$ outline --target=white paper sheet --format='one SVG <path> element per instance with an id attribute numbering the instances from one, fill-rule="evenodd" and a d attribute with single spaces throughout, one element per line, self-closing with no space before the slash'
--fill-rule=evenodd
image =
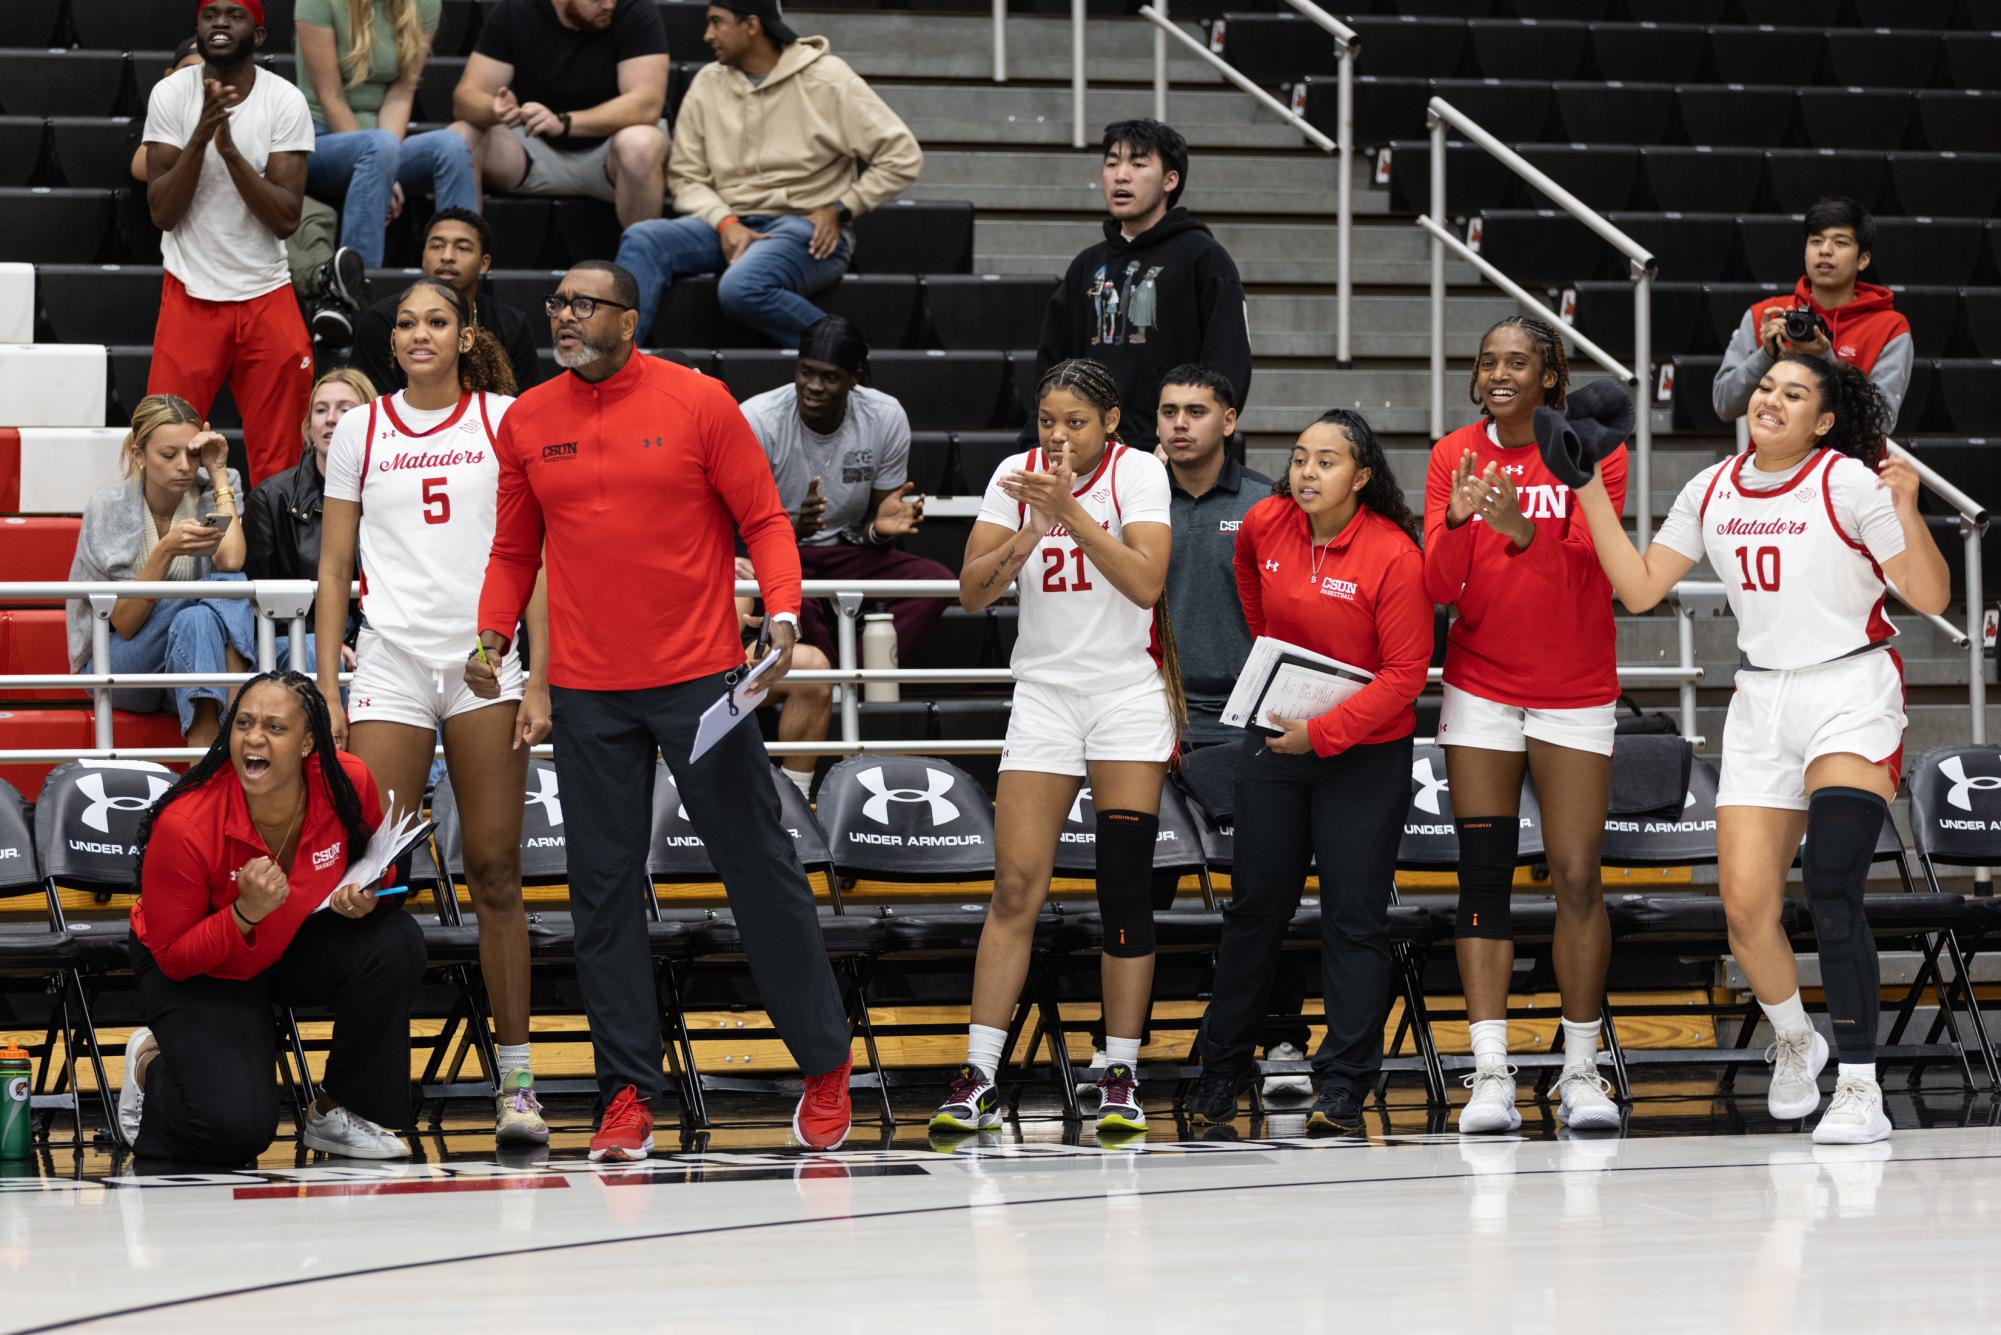
<path id="1" fill-rule="evenodd" d="M 1256 640 L 1220 717 L 1222 724 L 1246 728 L 1251 722 L 1251 715 L 1284 657 L 1294 657 L 1323 665 L 1358 678 L 1352 685 L 1348 695 L 1375 676 L 1369 671 L 1273 637 L 1259 636 Z M 1313 717 L 1333 706 L 1329 704 L 1310 713 L 1290 716 Z"/>
<path id="2" fill-rule="evenodd" d="M 396 793 L 391 789 L 387 795 L 385 815 L 361 856 L 350 863 L 332 890 L 313 911 L 318 912 L 326 910 L 338 888 L 350 885 L 369 887 L 377 884 L 401 855 L 424 836 L 432 826 L 414 810 L 399 814 L 396 809 Z"/>
<path id="3" fill-rule="evenodd" d="M 749 671 L 747 676 L 704 711 L 700 718 L 690 760 L 698 760 L 732 729 L 750 718 L 764 701 L 768 687 L 761 683 L 778 658 L 777 650 L 773 650 Z"/>
<path id="4" fill-rule="evenodd" d="M 1259 706 L 1258 726 L 1278 731 L 1278 725 L 1272 722 L 1273 713 L 1291 719 L 1312 719 L 1326 712 L 1358 692 L 1367 683 L 1292 663 L 1285 663 L 1276 668 Z"/>

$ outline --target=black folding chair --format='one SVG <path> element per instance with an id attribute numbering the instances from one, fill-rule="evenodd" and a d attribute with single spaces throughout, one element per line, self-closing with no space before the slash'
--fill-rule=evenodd
<path id="1" fill-rule="evenodd" d="M 52 998 L 49 1024 L 43 1041 L 27 1049 L 39 1068 L 30 1097 L 31 1111 L 45 1134 L 51 1131 L 57 1111 L 68 1111 L 73 1121 L 75 1146 L 80 1150 L 86 1142 L 76 1071 L 76 1015 L 89 1021 L 78 971 L 77 947 L 73 936 L 61 922 L 60 904 L 51 893 L 44 924 L 0 924 L 0 982 L 11 991 L 47 992 Z M 10 784 L 0 780 L 0 899 L 46 892 L 33 837 L 28 804 Z M 62 1066 L 50 1093 L 50 1068 L 60 1050 Z M 100 1096 L 106 1090 L 100 1073 Z"/>
<path id="2" fill-rule="evenodd" d="M 861 1031 L 871 1071 L 853 1079 L 856 1085 L 874 1084 L 878 1091 L 880 1121 L 886 1130 L 895 1124 L 867 1001 L 868 968 L 886 938 L 881 915 L 849 914 L 843 907 L 827 843 L 810 806 L 794 784 L 772 765 L 769 776 L 781 805 L 781 817 L 803 869 L 827 874 L 833 901 L 832 910 L 819 912 L 819 928 L 841 987 L 848 1023 Z M 705 841 L 688 818 L 671 771 L 663 762 L 655 771 L 648 873 L 654 884 L 714 883 L 719 880 Z M 698 1125 L 707 1127 L 706 1094 L 710 1091 L 791 1092 L 797 1081 L 746 1076 L 719 1076 L 699 1069 L 693 1044 L 698 1034 L 686 1023 L 683 999 L 673 960 L 664 961 L 665 1013 Z M 680 954 L 692 970 L 738 979 L 747 975 L 747 963 L 742 937 L 733 912 L 700 911 L 693 915 L 662 914 L 655 894 L 653 916 L 662 926 L 681 925 L 688 935 Z M 734 1042 L 782 1037 L 772 1025 L 701 1032 L 700 1038 Z"/>
<path id="3" fill-rule="evenodd" d="M 1975 868 L 2001 865 L 2001 746 L 1983 744 L 1944 747 L 1928 751 L 1911 763 L 1908 773 L 1912 843 L 1928 889 L 1940 893 L 1938 866 Z M 1955 937 L 1948 935 L 1947 946 L 1954 973 L 1952 982 L 1969 1017 L 1991 1083 L 2001 1084 L 2001 1061 L 1989 1039 L 1971 979 L 1970 967 L 1977 954 L 2001 942 L 2001 900 L 1984 891 L 1966 902 L 1966 929 L 1973 946 L 1962 951 Z"/>

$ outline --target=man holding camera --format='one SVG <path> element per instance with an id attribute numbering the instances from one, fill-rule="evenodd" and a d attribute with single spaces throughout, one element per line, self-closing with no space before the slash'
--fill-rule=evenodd
<path id="1" fill-rule="evenodd" d="M 1816 201 L 1804 216 L 1805 271 L 1792 293 L 1764 298 L 1752 305 L 1732 338 L 1711 388 L 1715 412 L 1726 421 L 1745 415 L 1751 393 L 1778 357 L 1792 351 L 1851 363 L 1870 377 L 1895 413 L 1901 403 L 1913 372 L 1914 349 L 1908 321 L 1894 309 L 1890 289 L 1858 281 L 1871 261 L 1876 229 L 1872 216 L 1851 199 L 1827 195 Z"/>

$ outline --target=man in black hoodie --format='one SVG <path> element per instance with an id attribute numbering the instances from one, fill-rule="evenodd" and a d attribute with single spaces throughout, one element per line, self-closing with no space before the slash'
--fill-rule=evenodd
<path id="1" fill-rule="evenodd" d="M 1045 316 L 1036 365 L 1037 380 L 1055 363 L 1074 356 L 1095 359 L 1111 369 L 1120 387 L 1122 432 L 1128 444 L 1151 449 L 1156 443 L 1156 405 L 1162 376 L 1173 367 L 1196 362 L 1228 377 L 1240 406 L 1247 401 L 1252 365 L 1245 297 L 1237 266 L 1206 226 L 1177 205 L 1188 176 L 1188 148 L 1181 134 L 1157 120 L 1141 119 L 1111 123 L 1104 131 L 1102 182 L 1109 217 L 1104 224 L 1105 241 L 1087 248 L 1071 264 Z M 1021 434 L 1024 443 L 1034 443 L 1036 423 L 1029 421 Z"/>

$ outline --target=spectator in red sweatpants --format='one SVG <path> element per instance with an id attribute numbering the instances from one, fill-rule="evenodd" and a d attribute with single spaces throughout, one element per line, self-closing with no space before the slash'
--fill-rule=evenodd
<path id="1" fill-rule="evenodd" d="M 908 479 L 910 427 L 902 406 L 891 395 L 866 387 L 868 347 L 858 327 L 841 316 L 825 316 L 801 333 L 793 384 L 752 397 L 740 407 L 770 461 L 781 501 L 794 523 L 804 579 L 909 580 L 956 580 L 956 574 L 939 563 L 896 549 L 895 539 L 916 533 L 923 520 L 923 498 Z M 885 599 L 896 626 L 899 664 L 908 664 L 945 609 L 944 598 Z M 836 648 L 831 616 L 822 600 L 807 599 L 801 613 L 800 638 L 831 656 Z"/>
<path id="2" fill-rule="evenodd" d="M 226 380 L 241 414 L 251 480 L 258 483 L 297 462 L 296 425 L 305 410 L 313 379 L 312 346 L 291 284 L 284 242 L 300 225 L 307 158 L 315 141 L 307 102 L 294 84 L 256 66 L 253 56 L 264 39 L 264 0 L 199 0 L 195 35 L 204 64 L 183 68 L 157 84 L 150 97 L 144 136 L 148 167 L 147 199 L 152 221 L 161 229 L 165 276 L 147 392 L 180 394 L 205 415 Z"/>

